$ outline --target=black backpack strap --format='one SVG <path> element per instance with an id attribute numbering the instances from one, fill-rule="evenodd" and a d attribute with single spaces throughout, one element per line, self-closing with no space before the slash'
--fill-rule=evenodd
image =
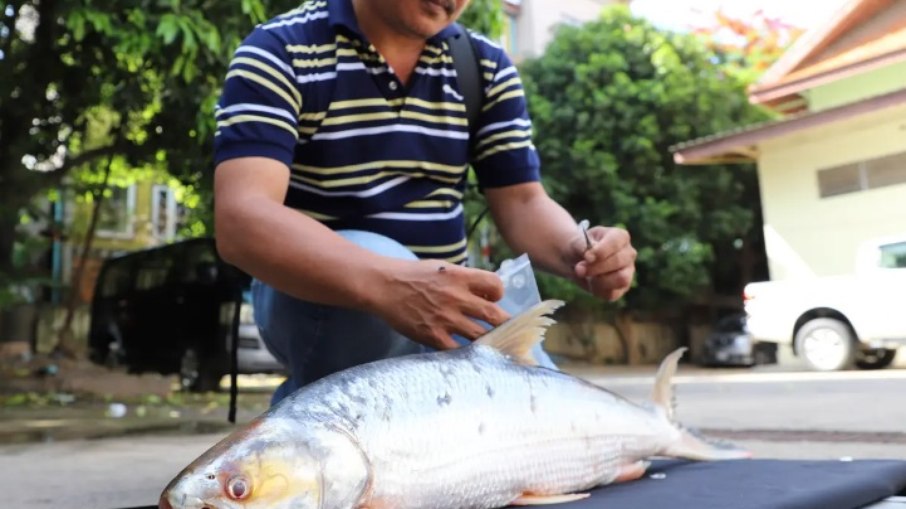
<path id="1" fill-rule="evenodd" d="M 471 38 L 463 27 L 456 23 L 457 33 L 448 39 L 460 89 L 463 94 L 470 134 L 470 142 L 474 143 L 478 119 L 483 101 L 483 92 L 481 84 L 478 55 L 473 45 Z"/>
<path id="2" fill-rule="evenodd" d="M 484 95 L 481 81 L 479 57 L 471 38 L 463 26 L 456 23 L 457 33 L 449 38 L 448 41 L 460 89 L 463 95 L 470 136 L 469 141 L 470 148 L 474 149 L 476 139 L 478 120 L 484 100 Z M 471 239 L 472 235 L 482 219 L 488 212 L 486 205 L 480 214 L 475 218 L 466 235 L 467 239 Z"/>

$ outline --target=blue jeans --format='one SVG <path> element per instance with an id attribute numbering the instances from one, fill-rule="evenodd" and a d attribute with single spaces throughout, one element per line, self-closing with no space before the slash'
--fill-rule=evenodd
<path id="1" fill-rule="evenodd" d="M 257 280 L 252 280 L 252 295 L 255 318 L 264 342 L 273 355 L 288 369 L 288 377 L 273 395 L 271 405 L 275 404 L 299 388 L 335 372 L 371 361 L 431 351 L 429 347 L 417 343 L 398 333 L 379 317 L 355 310 L 303 301 L 276 290 Z M 392 239 L 373 233 L 355 230 L 344 230 L 337 232 L 348 240 L 371 251 L 388 257 L 413 260 L 418 259 L 411 251 Z M 557 369 L 539 343 L 533 352 L 539 363 L 545 367 Z M 469 340 L 456 336 L 456 340 L 461 344 L 467 344 Z M 504 309 L 513 316 L 520 310 Z"/>

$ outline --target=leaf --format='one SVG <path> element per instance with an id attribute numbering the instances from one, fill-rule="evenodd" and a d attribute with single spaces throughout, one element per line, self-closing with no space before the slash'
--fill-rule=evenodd
<path id="1" fill-rule="evenodd" d="M 82 11 L 76 9 L 67 20 L 66 25 L 77 42 L 84 39 L 86 28 L 86 21 Z"/>
<path id="2" fill-rule="evenodd" d="M 192 20 L 185 18 L 179 18 L 179 27 L 183 35 L 183 51 L 186 53 L 193 54 L 197 49 L 196 37 L 194 32 L 195 28 L 192 24 Z"/>
<path id="3" fill-rule="evenodd" d="M 179 32 L 180 28 L 179 19 L 176 15 L 170 14 L 164 14 L 161 18 L 161 20 L 155 33 L 159 37 L 161 37 L 166 45 L 172 44 Z"/>

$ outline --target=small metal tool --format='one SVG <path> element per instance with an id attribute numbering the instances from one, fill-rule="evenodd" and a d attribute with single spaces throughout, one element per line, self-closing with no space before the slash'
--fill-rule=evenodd
<path id="1" fill-rule="evenodd" d="M 592 244 L 588 235 L 588 229 L 590 225 L 590 221 L 586 219 L 579 222 L 578 226 L 584 237 L 586 242 L 586 252 L 592 249 Z M 585 281 L 588 286 L 589 292 L 591 289 L 591 278 L 586 276 Z"/>
<path id="2" fill-rule="evenodd" d="M 580 222 L 578 226 L 584 237 L 586 242 L 586 247 L 588 251 L 592 248 L 592 244 L 588 235 L 588 229 L 590 225 L 589 220 L 585 219 Z"/>

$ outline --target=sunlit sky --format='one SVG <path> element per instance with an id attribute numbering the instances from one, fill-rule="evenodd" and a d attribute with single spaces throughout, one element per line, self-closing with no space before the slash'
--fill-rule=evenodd
<path id="1" fill-rule="evenodd" d="M 710 20 L 712 14 L 721 8 L 725 13 L 735 16 L 743 16 L 750 15 L 761 9 L 770 17 L 779 17 L 788 23 L 807 29 L 829 17 L 849 0 L 678 0 L 633 0 L 632 9 L 635 13 L 648 19 L 655 24 L 669 29 L 684 30 L 689 26 L 699 24 L 696 20 Z"/>

